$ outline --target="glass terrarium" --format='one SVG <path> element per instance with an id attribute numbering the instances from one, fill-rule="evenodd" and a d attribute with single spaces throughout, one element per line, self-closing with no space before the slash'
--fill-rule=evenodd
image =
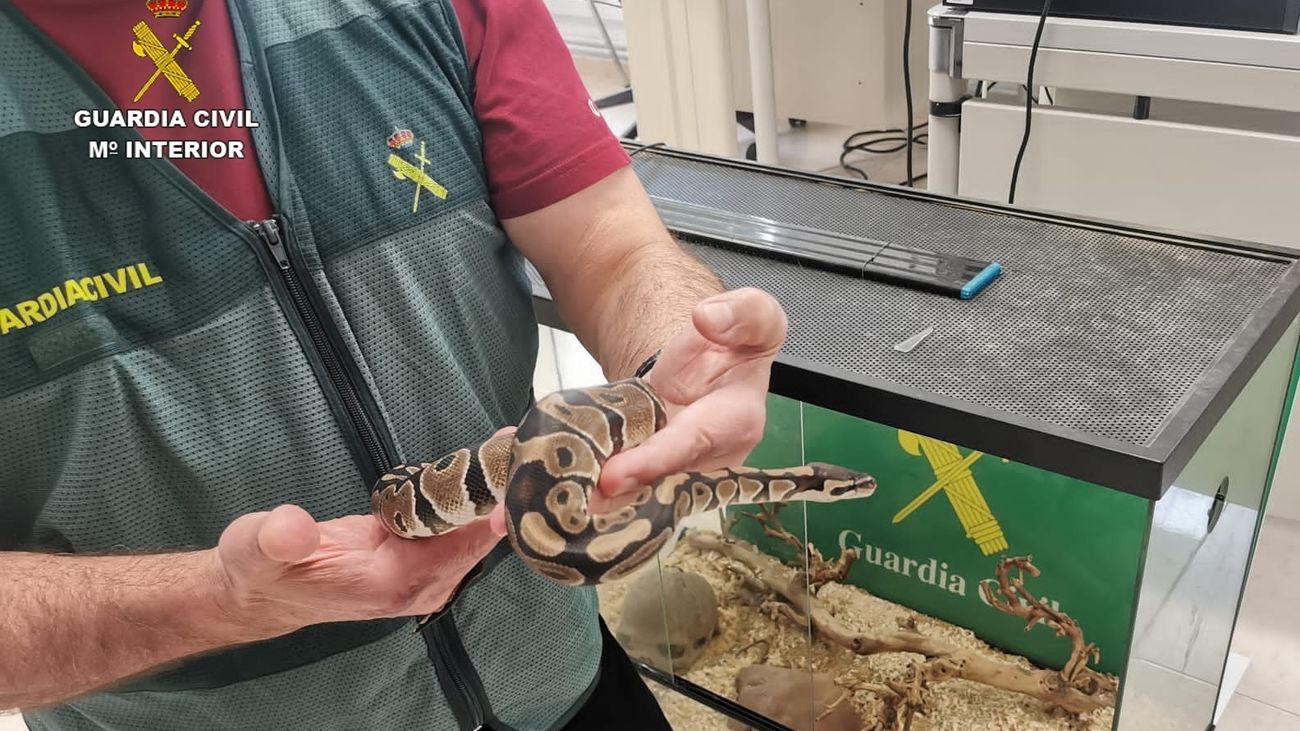
<path id="1" fill-rule="evenodd" d="M 827 461 L 874 475 L 879 486 L 871 497 L 837 502 L 734 507 L 688 519 L 671 548 L 635 576 L 599 588 L 603 616 L 658 696 L 675 728 L 831 730 L 1206 729 L 1214 717 L 1236 617 L 1295 377 L 1299 272 L 1293 255 L 1250 246 L 1023 211 L 656 148 L 635 155 L 637 170 L 669 227 L 731 286 L 756 285 L 779 297 L 790 316 L 790 335 L 773 374 L 766 435 L 748 464 L 775 468 Z M 999 262 L 1004 274 L 987 290 L 968 300 L 814 266 L 783 248 L 789 243 L 938 251 Z M 534 282 L 542 322 L 561 328 L 542 284 Z M 918 346 L 895 347 L 929 330 Z"/>

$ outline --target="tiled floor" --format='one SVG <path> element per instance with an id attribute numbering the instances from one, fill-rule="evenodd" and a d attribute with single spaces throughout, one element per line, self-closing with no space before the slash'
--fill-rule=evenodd
<path id="1" fill-rule="evenodd" d="M 1276 518 L 1268 518 L 1257 548 L 1232 651 L 1250 658 L 1250 664 L 1234 697 L 1228 704 L 1218 727 L 1219 731 L 1300 731 L 1300 627 L 1296 620 L 1296 607 L 1300 605 L 1300 522 Z"/>
<path id="2" fill-rule="evenodd" d="M 1238 694 L 1232 699 L 1215 731 L 1294 731 L 1300 728 L 1300 717 L 1244 695 Z"/>

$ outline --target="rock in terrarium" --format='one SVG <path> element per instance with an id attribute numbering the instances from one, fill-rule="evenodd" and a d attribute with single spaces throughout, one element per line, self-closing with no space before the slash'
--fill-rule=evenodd
<path id="1" fill-rule="evenodd" d="M 680 673 L 687 671 L 696 662 L 708 641 L 715 633 L 717 625 L 717 600 L 713 589 L 703 577 L 674 567 L 667 567 L 662 571 L 642 571 L 631 582 L 623 601 L 623 610 L 615 631 L 616 637 L 631 656 L 642 660 L 658 669 Z"/>
<path id="2" fill-rule="evenodd" d="M 862 719 L 853 705 L 851 691 L 836 684 L 833 677 L 825 673 L 816 673 L 760 664 L 743 668 L 736 678 L 736 699 L 742 705 L 786 726 L 794 731 L 859 731 Z M 733 731 L 750 731 L 751 727 L 732 720 L 730 726 Z"/>

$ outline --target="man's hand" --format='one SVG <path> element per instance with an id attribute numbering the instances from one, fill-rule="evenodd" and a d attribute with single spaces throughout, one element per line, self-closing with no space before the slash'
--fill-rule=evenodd
<path id="1" fill-rule="evenodd" d="M 298 506 L 285 505 L 268 512 L 249 514 L 236 519 L 223 532 L 214 555 L 218 573 L 228 585 L 228 613 L 249 620 L 274 636 L 322 622 L 353 621 L 400 616 L 424 616 L 441 610 L 467 574 L 507 535 L 499 505 L 491 520 L 482 519 L 444 536 L 413 540 L 391 534 L 372 515 L 355 515 L 318 523 Z M 499 429 L 493 436 L 513 433 L 515 426 Z"/>
<path id="2" fill-rule="evenodd" d="M 215 556 L 228 587 L 230 600 L 225 609 L 233 616 L 242 617 L 272 637 L 317 623 L 432 614 L 442 608 L 463 578 L 503 537 L 493 531 L 488 519 L 475 522 L 445 536 L 412 541 L 390 533 L 371 515 L 355 515 L 318 523 L 300 507 L 285 505 L 272 511 L 245 515 L 234 521 L 222 534 Z"/>
<path id="3" fill-rule="evenodd" d="M 669 417 L 667 425 L 639 446 L 611 457 L 602 470 L 599 489 L 607 497 L 620 495 L 672 473 L 740 465 L 763 436 L 771 366 L 785 341 L 788 319 L 778 302 L 771 295 L 756 289 L 738 289 L 708 298 L 694 308 L 691 324 L 681 329 L 664 347 L 647 380 L 665 402 Z"/>
<path id="4" fill-rule="evenodd" d="M 479 520 L 444 536 L 413 540 L 393 535 L 371 515 L 351 515 L 317 524 L 301 507 L 282 505 L 271 511 L 241 516 L 226 528 L 216 549 L 217 575 L 225 579 L 230 599 L 229 613 L 262 623 L 273 636 L 313 624 L 393 617 L 422 617 L 442 609 L 465 577 L 506 535 L 506 521 L 499 506 L 489 520 Z M 492 436 L 513 433 L 516 427 L 505 427 Z"/>
<path id="5" fill-rule="evenodd" d="M 0 552 L 0 633 L 0 646 L 12 650 L 0 658 L 0 708 L 36 709 L 76 697 L 196 654 L 277 637 L 316 623 L 427 615 L 441 610 L 464 578 L 506 535 L 500 514 L 439 537 L 411 541 L 392 534 L 370 515 L 355 515 L 318 523 L 302 508 L 286 505 L 270 511 L 244 515 L 227 526 L 214 549 L 165 554 L 90 556 Z"/>

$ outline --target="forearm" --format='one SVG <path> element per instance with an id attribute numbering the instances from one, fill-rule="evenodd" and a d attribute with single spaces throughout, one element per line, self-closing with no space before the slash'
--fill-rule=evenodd
<path id="1" fill-rule="evenodd" d="M 90 557 L 0 552 L 0 708 L 33 708 L 65 701 L 195 654 L 259 639 L 258 634 L 247 622 L 239 622 L 224 609 L 223 578 L 211 550 L 176 554 Z"/>
<path id="2" fill-rule="evenodd" d="M 596 358 L 609 378 L 624 378 L 690 320 L 692 308 L 701 300 L 725 290 L 716 275 L 682 248 L 670 235 L 633 170 L 625 168 L 587 189 L 541 211 L 503 222 L 509 234 L 538 268 L 545 279 L 563 321 Z"/>
<path id="3" fill-rule="evenodd" d="M 632 247 L 632 255 L 612 269 L 603 290 L 593 303 L 573 320 L 575 333 L 594 354 L 610 378 L 629 377 L 641 363 L 690 322 L 693 308 L 702 300 L 724 291 L 723 285 L 714 273 L 687 252 L 663 230 L 661 235 L 652 228 L 646 231 L 647 243 Z"/>

